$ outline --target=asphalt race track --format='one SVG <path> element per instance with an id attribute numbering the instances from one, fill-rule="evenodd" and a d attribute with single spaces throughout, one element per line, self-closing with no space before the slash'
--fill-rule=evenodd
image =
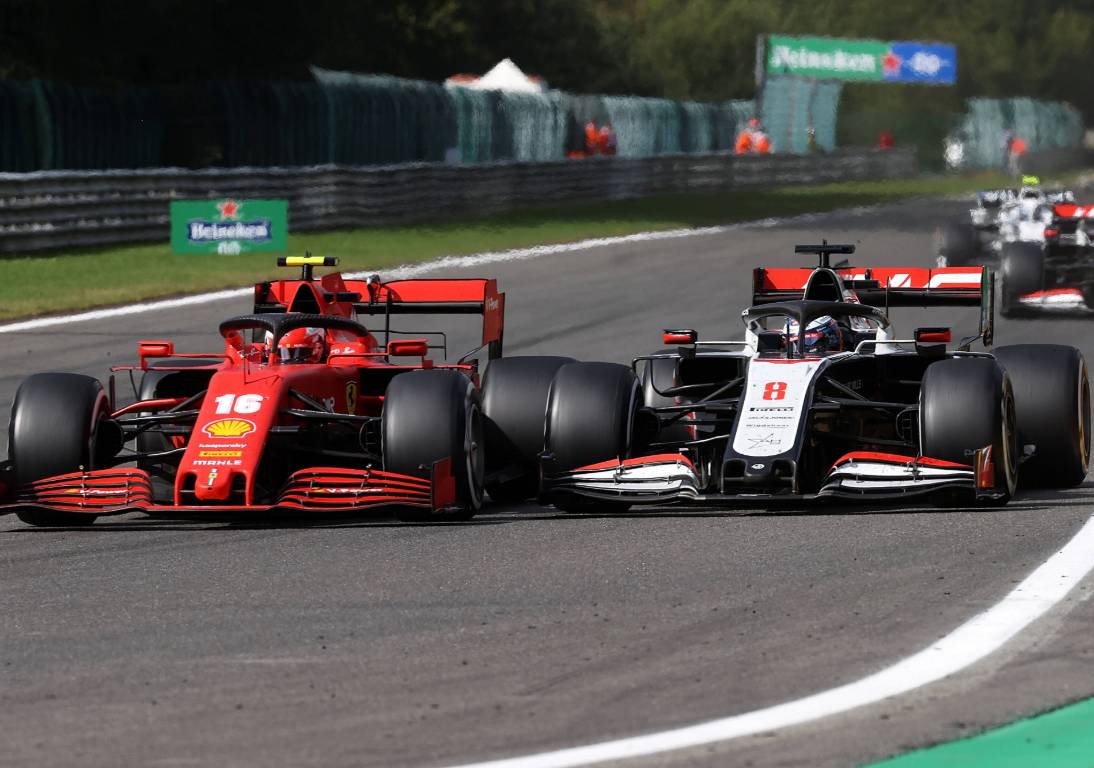
<path id="1" fill-rule="evenodd" d="M 234 523 L 181 523 L 131 516 L 101 520 L 89 529 L 46 531 L 0 517 L 0 764 L 116 766 L 437 766 L 577 746 L 754 710 L 853 681 L 919 650 L 996 601 L 1071 537 L 1094 510 L 1090 483 L 1070 492 L 1025 495 L 1002 510 L 940 511 L 930 508 L 656 511 L 619 516 L 563 514 L 533 505 L 495 508 L 468 525 L 407 526 L 384 520 L 272 526 Z M 858 242 L 857 265 L 929 265 L 933 227 L 959 204 L 921 201 L 871 211 L 825 215 L 780 228 L 751 227 L 712 235 L 566 253 L 469 270 L 496 277 L 507 294 L 507 354 L 554 353 L 621 361 L 658 347 L 662 327 L 695 326 L 703 338 L 738 338 L 753 266 L 808 264 L 791 252 L 794 242 Z M 1094 607 L 1091 579 L 1000 652 L 948 680 L 888 701 L 791 729 L 627 762 L 633 765 L 848 765 L 957 736 L 1094 693 Z M 217 349 L 216 321 L 250 309 L 245 300 L 0 336 L 0 402 L 9 402 L 22 376 L 38 370 L 71 370 L 104 376 L 108 365 L 133 362 L 137 338 L 174 338 L 180 351 Z M 1094 361 L 1090 319 L 1041 319 L 998 323 L 997 343 L 1060 340 L 1077 345 Z M 935 314 L 897 310 L 898 328 L 951 322 L 958 331 L 976 327 L 974 309 Z M 457 354 L 474 345 L 465 333 L 451 345 Z"/>

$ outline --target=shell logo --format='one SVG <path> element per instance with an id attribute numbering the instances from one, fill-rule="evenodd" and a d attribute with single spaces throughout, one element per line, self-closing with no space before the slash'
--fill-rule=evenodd
<path id="1" fill-rule="evenodd" d="M 234 418 L 228 419 L 222 419 L 211 422 L 205 425 L 202 430 L 207 436 L 215 438 L 238 438 L 256 431 L 256 425 L 250 420 Z"/>

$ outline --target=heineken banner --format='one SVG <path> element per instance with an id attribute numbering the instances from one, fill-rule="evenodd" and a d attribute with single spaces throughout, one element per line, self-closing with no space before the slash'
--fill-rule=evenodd
<path id="1" fill-rule="evenodd" d="M 268 252 L 283 253 L 287 251 L 287 200 L 241 200 L 225 199 L 202 201 L 173 201 L 170 206 L 172 252 L 179 254 L 216 253 L 228 255 L 251 252 Z"/>
<path id="2" fill-rule="evenodd" d="M 893 82 L 953 85 L 956 81 L 956 47 L 948 44 L 912 42 L 887 42 L 872 40 L 850 40 L 833 38 L 769 36 L 767 44 L 766 71 L 768 75 L 786 74 L 819 79 L 858 81 Z"/>

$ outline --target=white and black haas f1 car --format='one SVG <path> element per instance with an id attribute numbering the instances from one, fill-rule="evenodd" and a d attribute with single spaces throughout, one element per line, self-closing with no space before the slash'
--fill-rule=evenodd
<path id="1" fill-rule="evenodd" d="M 1066 312 L 1084 314 L 1094 311 L 1094 205 L 1079 205 L 1072 202 L 1060 202 L 1051 206 L 1042 226 L 1043 242 L 1009 242 L 1002 248 L 999 265 L 1001 312 L 1006 316 L 1016 316 L 1033 312 Z"/>
<path id="2" fill-rule="evenodd" d="M 663 341 L 676 347 L 636 359 L 631 366 L 608 363 L 571 363 L 559 367 L 550 385 L 541 459 L 540 499 L 566 510 L 625 508 L 634 504 L 802 501 L 815 499 L 902 500 L 923 495 L 940 505 L 1005 504 L 1018 484 L 1063 487 L 1079 484 L 1088 472 L 1090 401 L 1087 365 L 1075 347 L 1051 345 L 1015 345 L 988 352 L 970 350 L 973 342 L 992 345 L 992 291 L 991 272 L 985 268 L 830 268 L 830 253 L 853 254 L 854 245 L 825 245 L 796 247 L 797 252 L 820 254 L 819 268 L 755 269 L 753 306 L 743 312 L 744 341 L 699 341 L 694 330 L 666 330 Z M 903 306 L 979 306 L 979 333 L 950 350 L 951 329 L 929 326 L 902 338 L 893 332 L 886 309 Z"/>

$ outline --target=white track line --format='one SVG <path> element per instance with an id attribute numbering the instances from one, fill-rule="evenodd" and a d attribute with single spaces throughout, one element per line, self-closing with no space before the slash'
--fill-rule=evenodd
<path id="1" fill-rule="evenodd" d="M 1094 517 L 1061 549 L 1052 555 L 1002 600 L 926 648 L 874 674 L 851 683 L 779 705 L 685 727 L 578 747 L 465 765 L 459 768 L 565 768 L 652 755 L 783 729 L 878 702 L 940 680 L 984 659 L 1061 601 L 1094 567 Z"/>
<path id="2" fill-rule="evenodd" d="M 874 209 L 870 206 L 819 213 L 810 213 L 789 217 L 771 218 L 727 225 L 637 233 L 629 235 L 588 239 L 574 242 L 481 253 L 461 256 L 447 256 L 418 264 L 405 265 L 391 269 L 346 273 L 347 279 L 360 279 L 376 271 L 383 271 L 385 278 L 403 279 L 440 269 L 468 267 L 500 262 L 524 260 L 562 253 L 633 243 L 677 239 L 718 234 L 744 228 L 768 228 L 810 221 L 822 216 L 835 214 L 858 215 Z M 246 287 L 100 309 L 75 314 L 44 317 L 0 325 L 0 334 L 37 330 L 56 326 L 166 310 L 247 296 L 253 293 L 253 287 Z"/>

